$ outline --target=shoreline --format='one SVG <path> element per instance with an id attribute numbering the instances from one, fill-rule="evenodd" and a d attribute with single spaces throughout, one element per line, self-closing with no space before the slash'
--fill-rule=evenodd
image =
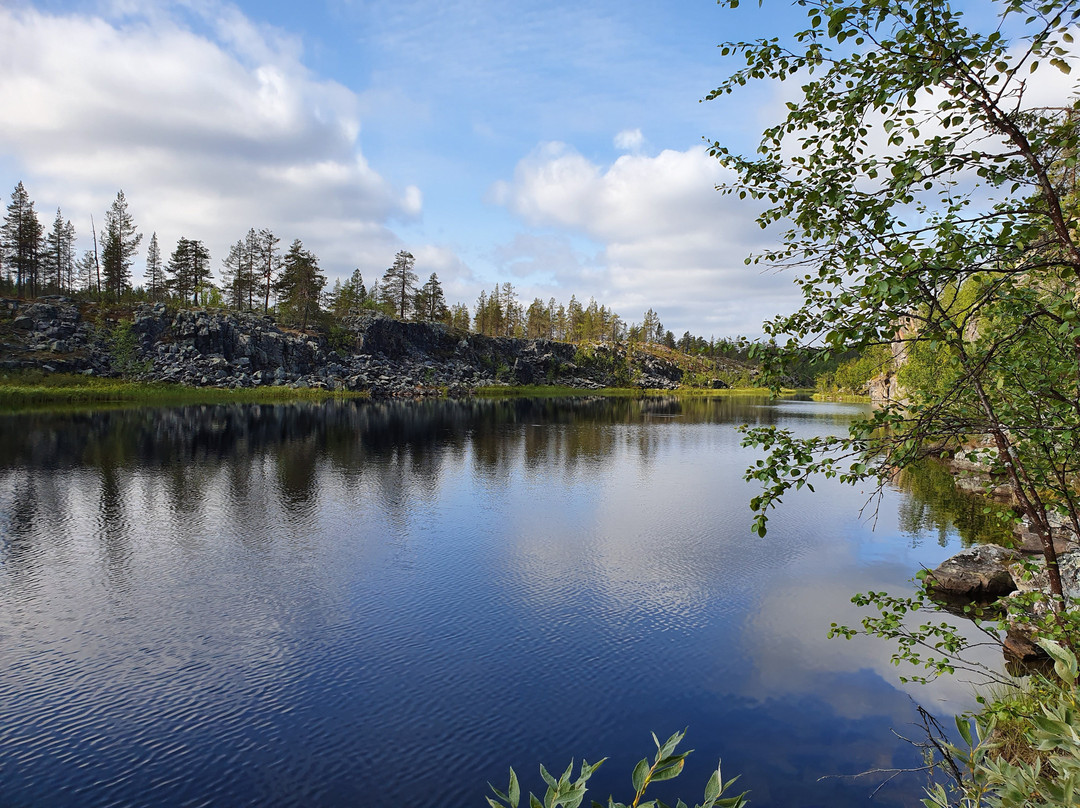
<path id="1" fill-rule="evenodd" d="M 308 387 L 276 386 L 257 388 L 241 388 L 206 386 L 195 387 L 169 383 L 30 370 L 0 373 L 0 413 L 14 413 L 37 409 L 104 406 L 157 406 L 234 403 L 242 404 L 283 403 L 298 401 L 354 400 L 373 398 L 369 391 L 350 391 Z M 416 388 L 413 398 L 482 397 L 568 397 L 591 396 L 637 398 L 662 396 L 727 397 L 745 395 L 770 395 L 766 388 L 733 388 L 722 390 L 703 388 L 681 388 L 675 389 L 610 387 L 595 389 L 550 385 L 508 385 L 504 386 L 481 386 L 463 391 L 464 395 L 452 395 L 446 387 Z M 801 390 L 784 390 L 783 395 L 795 395 L 808 392 Z"/>

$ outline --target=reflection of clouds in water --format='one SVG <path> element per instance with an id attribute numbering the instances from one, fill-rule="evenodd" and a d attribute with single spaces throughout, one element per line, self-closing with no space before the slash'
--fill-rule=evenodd
<path id="1" fill-rule="evenodd" d="M 715 582 L 710 560 L 716 548 L 711 542 L 717 478 L 714 452 L 704 431 L 690 437 L 677 428 L 654 431 L 643 426 L 612 427 L 605 462 L 583 475 L 568 467 L 562 475 L 544 477 L 544 488 L 530 488 L 529 501 L 508 502 L 508 518 L 513 521 L 517 552 L 513 561 L 532 601 L 558 601 L 564 588 L 593 588 L 605 601 L 609 620 L 654 622 L 666 628 L 686 628 L 704 619 L 703 609 Z M 552 441 L 555 457 L 562 457 L 565 435 L 555 434 Z M 688 481 L 688 468 L 707 456 L 701 474 Z M 640 448 L 642 439 L 648 444 L 648 462 Z"/>
<path id="2" fill-rule="evenodd" d="M 822 686 L 822 682 L 840 672 L 871 671 L 937 715 L 948 715 L 976 707 L 973 687 L 966 673 L 942 677 L 927 685 L 899 682 L 900 675 L 927 672 L 906 666 L 896 667 L 890 658 L 896 646 L 888 640 L 860 637 L 849 641 L 843 639 L 823 640 L 833 622 L 858 628 L 863 617 L 878 613 L 873 609 L 860 609 L 850 602 L 853 593 L 849 577 L 844 572 L 845 552 L 833 555 L 838 562 L 831 575 L 816 572 L 805 581 L 785 580 L 770 593 L 762 593 L 747 620 L 740 649 L 753 661 L 757 675 L 746 680 L 743 694 L 758 699 L 810 692 L 828 701 L 839 714 L 853 719 L 880 711 L 881 704 L 857 699 L 859 694 Z M 899 566 L 866 569 L 859 577 L 859 591 L 883 591 L 902 596 L 912 591 L 901 583 L 909 569 Z M 915 614 L 913 624 L 948 622 L 957 627 L 962 635 L 977 643 L 983 636 L 967 621 L 941 613 Z M 974 649 L 968 657 L 998 672 L 1003 668 L 1001 650 L 996 647 Z"/>
<path id="3" fill-rule="evenodd" d="M 911 592 L 907 582 L 922 565 L 934 565 L 958 548 L 912 544 L 899 533 L 897 512 L 906 495 L 887 491 L 873 534 L 869 515 L 858 513 L 866 497 L 836 481 L 821 480 L 816 494 L 798 492 L 773 514 L 766 539 L 750 534 L 750 514 L 746 505 L 754 485 L 742 481 L 742 461 L 732 461 L 725 428 L 712 428 L 716 435 L 676 428 L 652 431 L 650 460 L 646 463 L 632 450 L 632 440 L 617 444 L 606 464 L 584 480 L 567 480 L 537 495 L 532 512 L 525 503 L 513 503 L 508 517 L 514 524 L 514 564 L 526 598 L 538 609 L 556 610 L 570 592 L 590 588 L 603 602 L 604 620 L 639 631 L 708 632 L 711 622 L 746 619 L 738 633 L 701 652 L 700 664 L 715 668 L 718 684 L 759 702 L 802 695 L 824 698 L 839 716 L 854 719 L 882 712 L 881 687 L 906 693 L 938 715 L 973 707 L 972 689 L 963 676 L 945 677 L 930 686 L 901 685 L 889 642 L 865 637 L 850 641 L 825 639 L 831 622 L 858 625 L 865 613 L 849 603 L 855 589 Z M 862 671 L 877 682 L 837 689 L 835 678 Z M 746 654 L 752 674 L 732 676 L 732 654 Z M 896 720 L 910 720 L 910 704 L 899 698 L 887 708 Z M 1001 668 L 1000 653 L 992 647 L 975 655 L 996 671 Z"/>
<path id="4" fill-rule="evenodd" d="M 308 783 L 321 762 L 344 765 L 362 782 L 393 763 L 384 741 L 388 726 L 421 764 L 419 784 L 446 784 L 447 748 L 474 747 L 524 756 L 569 737 L 618 739 L 693 724 L 692 742 L 701 750 L 736 748 L 761 804 L 800 804 L 798 790 L 843 763 L 868 767 L 891 759 L 889 728 L 911 720 L 884 642 L 827 641 L 830 621 L 859 621 L 848 600 L 854 589 L 903 587 L 920 563 L 935 564 L 946 548 L 916 546 L 900 532 L 894 512 L 903 495 L 889 491 L 875 535 L 857 517 L 858 493 L 831 480 L 794 495 L 774 514 L 765 540 L 751 534 L 748 501 L 758 488 L 741 477 L 753 454 L 722 415 L 742 420 L 747 401 L 680 402 L 682 418 L 643 420 L 638 402 L 615 402 L 610 413 L 505 403 L 192 410 L 153 421 L 134 414 L 102 417 L 101 435 L 122 438 L 118 451 L 76 461 L 100 440 L 70 424 L 52 456 L 29 450 L 21 466 L 0 458 L 0 592 L 22 588 L 28 602 L 50 606 L 43 618 L 12 610 L 0 615 L 0 660 L 17 671 L 7 686 L 24 693 L 49 680 L 47 666 L 26 647 L 6 643 L 18 631 L 46 636 L 45 652 L 80 660 L 87 673 L 64 684 L 79 710 L 123 705 L 132 691 L 181 723 L 197 713 L 215 718 L 225 735 L 259 745 L 268 737 L 244 724 L 246 708 L 265 724 L 275 719 L 254 703 L 283 704 L 311 736 L 290 748 L 297 782 Z M 122 565 L 110 566 L 102 519 L 103 466 L 115 473 L 110 494 Z M 939 712 L 967 705 L 963 691 L 912 689 L 914 696 Z M 805 412 L 793 417 L 780 406 L 770 413 L 807 430 L 823 428 Z M 524 732 L 507 702 L 544 717 Z M 309 738 L 335 746 L 316 751 Z M 47 419 L 37 434 L 56 432 Z"/>

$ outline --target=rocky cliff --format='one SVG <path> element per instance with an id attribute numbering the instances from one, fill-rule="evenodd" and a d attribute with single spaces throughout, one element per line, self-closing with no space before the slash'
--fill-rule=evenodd
<path id="1" fill-rule="evenodd" d="M 402 322 L 375 313 L 349 318 L 332 331 L 301 333 L 282 328 L 269 316 L 212 309 L 171 309 L 164 304 L 143 304 L 133 309 L 83 304 L 59 296 L 29 301 L 0 299 L 0 369 L 35 368 L 108 376 L 127 375 L 141 380 L 173 382 L 191 386 L 248 387 L 283 385 L 368 392 L 374 395 L 408 396 L 443 393 L 460 394 L 481 386 L 547 384 L 589 389 L 611 386 L 671 389 L 679 385 L 683 373 L 677 366 L 647 353 L 603 345 L 584 347 L 550 341 L 486 337 L 454 331 L 440 324 Z"/>

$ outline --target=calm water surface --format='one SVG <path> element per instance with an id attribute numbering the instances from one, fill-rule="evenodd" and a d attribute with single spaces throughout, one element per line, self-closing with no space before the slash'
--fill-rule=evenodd
<path id="1" fill-rule="evenodd" d="M 653 748 L 650 737 L 689 727 L 687 773 L 655 796 L 697 800 L 716 759 L 751 792 L 752 806 L 863 806 L 878 780 L 819 777 L 920 762 L 889 730 L 914 735 L 915 700 L 945 716 L 973 705 L 969 685 L 956 681 L 903 690 L 884 643 L 825 639 L 830 622 L 859 620 L 849 596 L 866 589 L 904 591 L 920 565 L 933 566 L 962 546 L 960 535 L 979 531 L 977 509 L 951 503 L 926 479 L 886 492 L 872 526 L 859 491 L 822 481 L 816 494 L 798 492 L 775 514 L 765 540 L 751 534 L 747 502 L 756 490 L 741 479 L 754 454 L 741 447 L 735 423 L 777 423 L 805 435 L 840 431 L 859 408 L 851 405 L 727 398 L 707 400 L 537 400 L 197 407 L 0 418 L 0 805 L 244 805 L 481 806 L 488 781 L 503 784 L 511 764 L 538 791 L 537 764 L 563 769 L 571 757 L 611 758 L 593 779 L 592 797 L 630 800 L 630 769 Z M 886 785 L 870 805 L 913 805 L 922 791 L 918 775 Z"/>

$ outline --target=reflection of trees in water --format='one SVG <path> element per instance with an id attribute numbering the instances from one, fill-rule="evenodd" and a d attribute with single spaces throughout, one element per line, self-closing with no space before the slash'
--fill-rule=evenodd
<path id="1" fill-rule="evenodd" d="M 39 473 L 20 474 L 16 471 L 9 471 L 0 478 L 0 485 L 6 493 L 7 507 L 0 517 L 0 562 L 18 572 L 29 572 L 38 566 L 39 562 L 29 537 L 36 520 L 40 501 L 37 496 L 39 479 L 44 476 Z"/>
<path id="2" fill-rule="evenodd" d="M 528 469 L 560 468 L 569 473 L 598 466 L 624 448 L 647 460 L 661 439 L 664 423 L 771 421 L 777 417 L 764 398 L 679 399 L 674 397 L 611 399 L 583 397 L 566 399 L 471 399 L 465 400 L 312 402 L 266 405 L 202 405 L 173 408 L 0 416 L 0 479 L 10 504 L 0 516 L 7 532 L 0 557 L 7 562 L 24 550 L 19 537 L 62 536 L 78 524 L 90 524 L 109 567 L 119 570 L 131 553 L 131 536 L 151 512 L 166 522 L 154 530 L 194 553 L 228 530 L 236 537 L 270 533 L 282 525 L 295 532 L 316 517 L 328 487 L 360 515 L 376 506 L 386 514 L 392 530 L 404 529 L 416 502 L 436 498 L 450 469 L 460 470 L 468 455 L 475 474 L 497 482 L 522 462 Z"/>
<path id="3" fill-rule="evenodd" d="M 125 508 L 125 492 L 121 490 L 116 465 L 108 463 L 100 465 L 100 479 L 98 503 L 98 534 L 102 540 L 102 547 L 110 577 L 122 578 L 131 552 L 128 518 Z"/>
<path id="4" fill-rule="evenodd" d="M 1009 544 L 1012 539 L 1011 525 L 999 517 L 1009 510 L 976 494 L 957 489 L 947 467 L 930 459 L 924 461 L 897 474 L 894 481 L 898 487 L 909 495 L 900 503 L 899 522 L 901 529 L 913 536 L 916 544 L 919 534 L 936 534 L 938 543 L 943 547 L 947 545 L 950 529 L 955 528 L 965 547 L 977 543 Z"/>

